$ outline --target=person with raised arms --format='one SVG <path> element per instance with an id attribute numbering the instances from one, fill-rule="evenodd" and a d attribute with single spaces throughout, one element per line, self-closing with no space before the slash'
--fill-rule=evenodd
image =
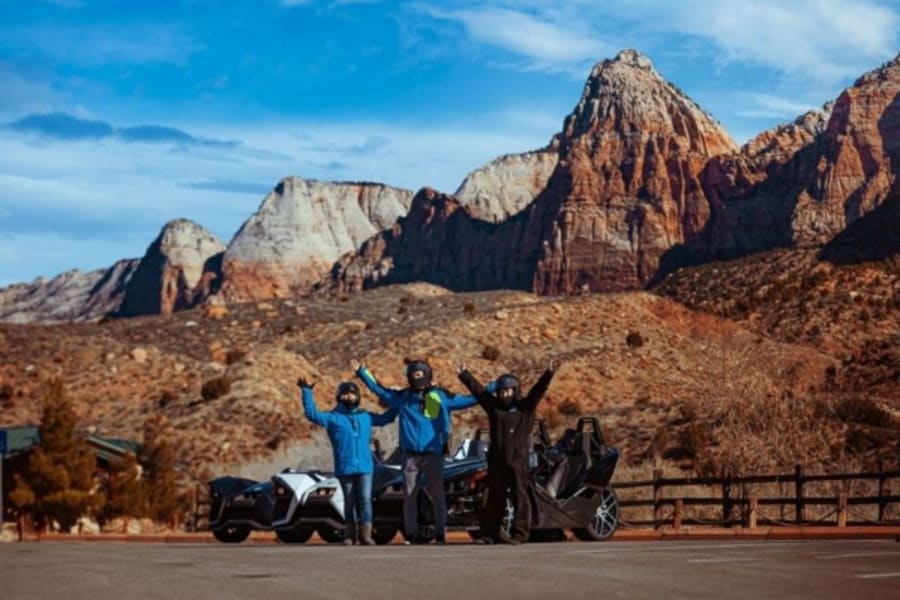
<path id="1" fill-rule="evenodd" d="M 473 407 L 476 403 L 475 397 L 470 395 L 455 395 L 433 384 L 433 370 L 426 361 L 414 360 L 407 363 L 406 372 L 408 387 L 401 389 L 389 389 L 381 386 L 369 369 L 357 361 L 353 361 L 354 370 L 362 382 L 385 404 L 399 413 L 399 444 L 403 457 L 404 488 L 403 493 L 403 511 L 404 533 L 407 545 L 418 543 L 418 507 L 417 500 L 420 489 L 420 479 L 424 474 L 424 485 L 434 503 L 436 543 L 443 544 L 446 540 L 446 504 L 444 492 L 443 473 L 444 456 L 448 451 L 451 422 L 449 412 Z"/>

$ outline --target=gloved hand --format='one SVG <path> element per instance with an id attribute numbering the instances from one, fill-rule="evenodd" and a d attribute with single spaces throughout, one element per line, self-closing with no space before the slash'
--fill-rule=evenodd
<path id="1" fill-rule="evenodd" d="M 307 388 L 312 389 L 315 387 L 315 383 L 312 383 L 305 378 L 305 376 L 300 376 L 297 381 L 297 386 L 301 388 Z"/>
<path id="2" fill-rule="evenodd" d="M 460 360 L 455 363 L 455 369 L 457 373 L 457 374 L 461 374 L 467 369 L 466 365 L 464 361 Z"/>

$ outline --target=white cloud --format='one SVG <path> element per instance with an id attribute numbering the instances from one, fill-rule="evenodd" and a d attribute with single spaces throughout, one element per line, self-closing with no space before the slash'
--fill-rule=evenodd
<path id="1" fill-rule="evenodd" d="M 831 83 L 860 74 L 896 54 L 900 40 L 900 19 L 896 4 L 885 4 L 867 0 L 757 0 L 738 2 L 727 0 L 711 0 L 700 5 L 688 0 L 657 1 L 653 0 L 609 0 L 602 5 L 607 13 L 639 24 L 649 30 L 694 36 L 708 40 L 721 52 L 721 58 L 725 63 L 737 61 L 766 66 L 798 79 Z"/>
<path id="2" fill-rule="evenodd" d="M 700 4 L 692 0 L 572 0 L 497 0 L 478 2 L 459 0 L 446 3 L 442 9 L 424 9 L 414 4 L 418 11 L 434 18 L 454 20 L 464 25 L 468 37 L 477 43 L 502 48 L 525 58 L 531 67 L 570 70 L 586 59 L 595 62 L 614 55 L 619 46 L 609 43 L 619 41 L 621 46 L 632 46 L 651 54 L 656 50 L 668 52 L 691 45 L 697 38 L 707 41 L 723 65 L 736 62 L 765 66 L 796 79 L 831 84 L 857 75 L 894 56 L 900 46 L 900 12 L 896 1 L 860 0 L 708 0 Z"/>
<path id="3" fill-rule="evenodd" d="M 556 72 L 565 71 L 583 78 L 587 68 L 601 57 L 613 51 L 611 46 L 598 39 L 594 33 L 582 23 L 559 19 L 555 11 L 545 11 L 540 14 L 531 14 L 508 8 L 486 6 L 468 9 L 454 10 L 437 9 L 415 5 L 417 11 L 434 19 L 456 22 L 463 26 L 469 38 L 475 42 L 502 49 L 525 58 L 526 62 L 517 66 L 524 69 Z M 497 65 L 511 64 L 496 60 Z"/>
<path id="4" fill-rule="evenodd" d="M 775 118 L 792 119 L 809 111 L 820 108 L 812 104 L 800 102 L 774 95 L 768 94 L 751 93 L 745 96 L 754 103 L 751 107 L 737 110 L 735 114 L 742 117 L 753 118 Z"/>
<path id="5" fill-rule="evenodd" d="M 29 280 L 39 275 L 50 276 L 72 268 L 91 269 L 111 264 L 118 259 L 142 254 L 164 223 L 175 218 L 189 218 L 210 229 L 226 243 L 258 206 L 264 194 L 248 194 L 241 185 L 257 183 L 264 189 L 289 174 L 322 180 L 376 181 L 416 190 L 427 185 L 451 193 L 469 172 L 501 154 L 529 150 L 545 145 L 559 125 L 546 130 L 549 120 L 530 110 L 513 109 L 505 121 L 490 113 L 466 125 L 446 124 L 428 128 L 380 122 L 319 122 L 296 121 L 260 124 L 194 126 L 189 123 L 167 123 L 190 131 L 192 135 L 242 140 L 241 146 L 180 149 L 158 144 L 124 143 L 113 138 L 97 141 L 39 141 L 10 132 L 0 133 L 0 207 L 9 213 L 0 223 L 0 280 Z"/>

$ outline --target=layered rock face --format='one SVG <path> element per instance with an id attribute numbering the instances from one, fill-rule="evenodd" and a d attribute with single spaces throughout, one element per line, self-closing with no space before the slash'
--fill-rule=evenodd
<path id="1" fill-rule="evenodd" d="M 900 161 L 900 60 L 900 56 L 882 67 L 864 75 L 820 113 L 808 113 L 792 124 L 762 134 L 736 154 L 720 156 L 712 160 L 704 174 L 704 188 L 712 203 L 713 218 L 708 233 L 690 250 L 694 261 L 722 257 L 733 257 L 777 246 L 818 246 L 826 243 L 857 220 L 885 202 L 896 179 Z"/>
<path id="2" fill-rule="evenodd" d="M 263 201 L 258 211 L 241 228 L 229 245 L 223 260 L 223 294 L 230 301 L 289 296 L 307 291 L 309 287 L 323 277 L 342 254 L 358 248 L 364 241 L 378 232 L 389 227 L 409 209 L 413 192 L 375 183 L 328 183 L 290 177 L 281 181 Z"/>
<path id="3" fill-rule="evenodd" d="M 110 268 L 85 273 L 77 270 L 65 272 L 49 280 L 39 278 L 31 283 L 16 284 L 0 290 L 0 321 L 14 323 L 41 322 L 50 323 L 72 321 L 78 322 L 95 320 L 117 310 L 122 301 L 127 284 L 133 275 L 139 263 L 139 259 L 125 259 L 117 262 Z"/>
<path id="4" fill-rule="evenodd" d="M 558 149 L 558 161 L 544 187 L 526 209 L 495 225 L 497 212 L 485 214 L 474 201 L 461 210 L 459 201 L 426 192 L 420 193 L 409 216 L 395 230 L 367 243 L 358 257 L 346 256 L 332 273 L 340 288 L 357 289 L 380 283 L 422 279 L 459 290 L 502 288 L 528 289 L 544 294 L 558 294 L 581 290 L 616 290 L 640 288 L 655 274 L 661 255 L 673 246 L 700 234 L 710 214 L 699 176 L 711 155 L 737 150 L 730 138 L 710 117 L 680 91 L 660 77 L 645 56 L 625 50 L 614 59 L 596 65 L 587 82 L 581 99 L 550 147 Z M 551 169 L 552 157 L 539 163 L 546 171 L 514 169 L 519 188 Z M 471 176 L 460 190 L 474 190 L 490 171 Z"/>
<path id="5" fill-rule="evenodd" d="M 533 291 L 545 294 L 568 293 L 577 290 L 604 291 L 640 288 L 656 273 L 661 255 L 673 246 L 696 236 L 705 225 L 710 213 L 699 176 L 710 157 L 737 149 L 725 131 L 707 114 L 677 88 L 660 77 L 647 58 L 634 51 L 623 51 L 613 60 L 604 61 L 593 68 L 576 109 L 566 118 L 560 138 L 560 165 L 539 201 L 560 205 L 544 233 L 542 255 L 535 268 Z"/>
<path id="6" fill-rule="evenodd" d="M 122 316 L 133 316 L 147 314 L 157 314 L 168 315 L 177 310 L 193 306 L 198 300 L 214 290 L 225 246 L 212 233 L 192 221 L 181 219 L 167 223 L 154 241 L 148 248 L 128 286 L 118 314 Z"/>
<path id="7" fill-rule="evenodd" d="M 529 289 L 536 255 L 532 250 L 540 246 L 535 230 L 529 228 L 536 202 L 506 221 L 498 224 L 476 218 L 472 207 L 463 204 L 456 198 L 425 187 L 414 198 L 408 215 L 399 219 L 394 226 L 367 240 L 358 251 L 348 253 L 335 263 L 329 279 L 320 282 L 319 287 L 325 289 L 333 287 L 343 291 L 358 291 L 378 285 L 425 281 L 460 291 L 470 291 L 501 288 L 514 289 Z"/>
<path id="8" fill-rule="evenodd" d="M 481 219 L 496 223 L 501 222 L 518 213 L 530 204 L 545 187 L 558 162 L 558 152 L 554 145 L 541 150 L 501 156 L 469 174 L 457 190 L 454 195 L 461 203 L 470 207 L 473 215 Z"/>

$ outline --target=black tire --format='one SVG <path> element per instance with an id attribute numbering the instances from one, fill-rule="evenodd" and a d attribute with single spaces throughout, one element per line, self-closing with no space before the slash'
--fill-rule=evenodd
<path id="1" fill-rule="evenodd" d="M 322 540 L 328 543 L 341 543 L 344 538 L 344 531 L 345 530 L 327 526 L 316 528 L 316 532 Z"/>
<path id="2" fill-rule="evenodd" d="M 609 539 L 617 528 L 619 520 L 619 504 L 615 492 L 610 488 L 606 488 L 596 496 L 598 500 L 594 515 L 585 528 L 572 530 L 573 534 L 581 541 L 603 541 Z"/>
<path id="3" fill-rule="evenodd" d="M 214 536 L 218 541 L 223 543 L 238 544 L 246 540 L 249 536 L 251 532 L 251 528 L 249 526 L 241 525 L 230 525 L 223 528 L 213 530 L 212 532 Z"/>
<path id="4" fill-rule="evenodd" d="M 376 527 L 373 526 L 372 534 L 372 538 L 377 545 L 387 545 L 392 541 L 400 529 L 396 526 L 384 525 Z"/>
<path id="5" fill-rule="evenodd" d="M 529 542 L 548 543 L 563 542 L 567 540 L 564 530 L 560 529 L 543 529 L 541 530 L 531 530 L 529 537 Z"/>
<path id="6" fill-rule="evenodd" d="M 291 544 L 301 544 L 307 542 L 315 531 L 311 528 L 304 527 L 291 530 L 276 530 L 276 536 L 281 542 Z"/>

